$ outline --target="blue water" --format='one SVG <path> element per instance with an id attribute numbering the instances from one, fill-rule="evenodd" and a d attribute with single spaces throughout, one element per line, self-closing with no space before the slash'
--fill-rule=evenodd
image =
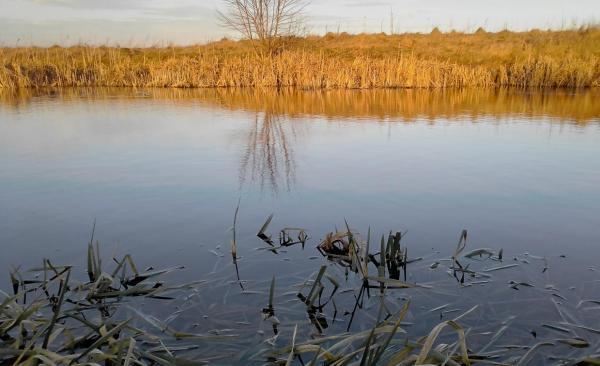
<path id="1" fill-rule="evenodd" d="M 314 248 L 328 231 L 344 227 L 344 220 L 365 237 L 368 226 L 376 238 L 390 230 L 407 230 L 406 242 L 412 256 L 424 256 L 422 267 L 426 270 L 434 258 L 451 256 L 462 229 L 469 229 L 469 248 L 503 248 L 508 260 L 528 254 L 549 258 L 552 271 L 518 272 L 519 276 L 564 288 L 581 285 L 573 302 L 595 291 L 600 230 L 600 115 L 569 115 L 569 110 L 557 114 L 506 107 L 499 112 L 467 104 L 453 113 L 425 112 L 407 117 L 399 110 L 341 116 L 307 108 L 301 113 L 277 112 L 269 104 L 241 105 L 184 91 L 167 98 L 157 91 L 105 90 L 101 93 L 45 92 L 2 100 L 0 111 L 0 273 L 7 273 L 10 266 L 31 267 L 47 257 L 58 263 L 76 264 L 84 273 L 86 246 L 95 220 L 96 236 L 106 257 L 131 253 L 141 267 L 183 265 L 187 268 L 175 278 L 190 281 L 213 273 L 228 273 L 222 280 L 234 280 L 229 249 L 234 210 L 240 198 L 237 232 L 241 275 L 263 293 L 273 275 L 289 278 L 278 283 L 284 288 L 311 274 L 317 267 Z M 275 236 L 284 227 L 307 228 L 310 239 L 304 251 L 295 246 L 276 256 L 256 249 L 265 245 L 254 235 L 271 212 L 275 215 L 269 230 Z M 210 304 L 202 303 L 196 317 L 213 308 L 224 291 L 231 303 L 241 307 L 240 320 L 256 319 L 265 297 L 247 299 L 233 294 L 236 287 L 212 291 Z M 503 293 L 472 289 L 478 300 L 500 304 L 499 299 L 520 301 L 513 289 Z M 412 278 L 416 281 L 440 280 L 426 271 Z M 441 306 L 427 296 L 421 306 Z M 553 95 L 544 97 L 544 103 L 553 104 Z M 531 305 L 540 298 L 524 296 Z M 351 104 L 357 94 L 346 95 Z M 518 301 L 505 306 L 514 310 Z M 398 92 L 399 105 L 405 94 Z M 502 285 L 513 277 L 498 280 Z"/>

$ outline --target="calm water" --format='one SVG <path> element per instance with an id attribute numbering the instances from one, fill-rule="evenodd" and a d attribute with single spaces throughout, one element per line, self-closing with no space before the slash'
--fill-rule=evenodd
<path id="1" fill-rule="evenodd" d="M 407 230 L 406 242 L 412 255 L 425 257 L 411 275 L 414 282 L 440 281 L 448 276 L 427 270 L 434 259 L 451 256 L 461 229 L 469 229 L 469 248 L 502 248 L 509 260 L 529 254 L 549 258 L 551 270 L 542 274 L 535 262 L 499 279 L 495 291 L 473 288 L 467 297 L 447 292 L 443 300 L 421 291 L 414 309 L 427 309 L 460 299 L 459 309 L 475 303 L 495 304 L 494 316 L 486 320 L 492 327 L 525 302 L 554 315 L 552 303 L 539 292 L 514 291 L 506 285 L 507 280 L 529 280 L 562 288 L 571 301 L 595 296 L 600 235 L 600 92 L 551 92 L 483 91 L 439 92 L 417 91 L 343 92 L 288 92 L 148 90 L 83 89 L 33 92 L 0 96 L 0 273 L 6 273 L 10 265 L 32 266 L 46 256 L 60 262 L 82 264 L 93 221 L 97 222 L 96 234 L 106 255 L 130 253 L 145 266 L 185 265 L 176 280 L 219 277 L 206 300 L 196 302 L 191 313 L 181 317 L 181 327 L 222 328 L 231 318 L 249 322 L 248 335 L 264 328 L 257 309 L 264 305 L 264 295 L 242 295 L 228 281 L 234 279 L 228 252 L 234 208 L 241 197 L 238 224 L 240 271 L 252 289 L 264 293 L 273 274 L 285 279 L 278 283 L 282 294 L 316 270 L 324 261 L 313 248 L 327 232 L 343 227 L 345 218 L 353 228 L 365 235 L 368 227 L 378 236 L 390 230 Z M 295 246 L 277 255 L 255 249 L 264 245 L 254 236 L 268 215 L 274 213 L 271 232 L 290 226 L 308 228 L 311 238 L 305 250 Z M 281 317 L 283 328 L 307 316 L 294 310 L 293 296 L 284 301 L 291 309 Z M 526 315 L 523 326 L 514 332 L 524 337 L 540 322 Z M 232 312 L 204 319 L 200 316 L 227 304 Z M 365 313 L 357 324 L 368 324 L 371 317 Z M 440 320 L 435 314 L 422 329 Z"/>

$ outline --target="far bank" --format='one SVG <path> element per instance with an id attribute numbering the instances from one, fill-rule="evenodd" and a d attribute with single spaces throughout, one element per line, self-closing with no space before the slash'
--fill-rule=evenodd
<path id="1" fill-rule="evenodd" d="M 488 33 L 482 30 L 472 34 L 458 33 L 405 34 L 397 35 L 373 34 L 350 35 L 343 33 L 287 39 L 275 55 L 269 56 L 262 54 L 248 41 L 223 40 L 200 46 L 139 48 L 92 46 L 38 48 L 34 47 L 6 48 L 0 50 L 0 88 L 71 87 L 158 87 L 181 88 L 248 87 L 315 89 L 437 88 L 485 87 L 552 88 L 584 88 L 600 86 L 600 27 L 589 27 L 575 30 Z"/>

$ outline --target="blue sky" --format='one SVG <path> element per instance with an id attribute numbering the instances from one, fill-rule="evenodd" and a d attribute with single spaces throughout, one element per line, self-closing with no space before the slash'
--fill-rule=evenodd
<path id="1" fill-rule="evenodd" d="M 202 43 L 233 34 L 219 26 L 215 18 L 216 11 L 220 6 L 221 0 L 0 0 L 0 45 L 6 46 L 21 45 L 40 45 L 86 43 L 98 44 L 103 43 L 127 45 L 178 44 Z M 583 23 L 600 22 L 600 0 L 375 0 L 371 1 L 355 0 L 312 0 L 307 8 L 308 30 L 313 33 L 322 33 L 326 31 L 369 32 L 390 31 L 390 13 L 394 14 L 395 30 L 400 31 L 427 32 L 436 26 L 444 30 L 456 29 L 470 32 L 481 26 L 491 30 L 498 30 L 507 27 L 514 30 L 523 30 L 533 28 L 560 28 Z"/>

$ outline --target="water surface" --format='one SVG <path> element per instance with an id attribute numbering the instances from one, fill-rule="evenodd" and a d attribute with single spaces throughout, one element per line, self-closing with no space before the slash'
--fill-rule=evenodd
<path id="1" fill-rule="evenodd" d="M 234 209 L 241 198 L 237 228 L 241 275 L 253 289 L 265 292 L 272 275 L 285 278 L 278 283 L 283 293 L 316 270 L 324 261 L 314 249 L 327 232 L 344 227 L 344 219 L 365 237 L 369 225 L 376 237 L 391 230 L 408 232 L 405 241 L 412 255 L 425 257 L 410 278 L 418 282 L 438 281 L 448 276 L 426 269 L 436 259 L 451 256 L 462 229 L 469 229 L 469 247 L 503 248 L 509 261 L 529 254 L 549 259 L 552 271 L 525 268 L 499 279 L 496 293 L 476 288 L 466 301 L 460 294 L 451 295 L 464 308 L 473 303 L 495 304 L 493 322 L 516 310 L 520 302 L 550 304 L 537 293 L 523 295 L 505 286 L 511 275 L 564 289 L 578 287 L 573 302 L 595 291 L 600 209 L 600 95 L 598 91 L 395 91 L 271 92 L 247 90 L 193 90 L 66 89 L 1 94 L 0 109 L 0 272 L 12 265 L 30 266 L 47 256 L 61 262 L 83 264 L 92 224 L 96 220 L 96 235 L 106 253 L 130 253 L 145 266 L 185 265 L 176 280 L 196 279 L 217 273 L 221 281 L 190 315 L 182 317 L 182 327 L 199 322 L 200 315 L 226 302 L 238 310 L 202 324 L 209 329 L 221 327 L 229 316 L 251 322 L 250 335 L 260 326 L 258 309 L 264 305 L 264 296 L 242 297 L 228 281 L 235 279 L 228 253 Z M 289 226 L 307 228 L 311 238 L 304 250 L 295 246 L 278 254 L 254 250 L 264 245 L 255 235 L 267 216 L 273 212 L 272 233 Z M 424 293 L 415 308 L 433 308 L 441 303 Z M 526 338 L 528 329 L 540 324 L 529 315 L 519 334 Z M 285 327 L 307 316 L 290 310 Z M 366 315 L 357 324 L 368 328 L 370 316 Z M 422 330 L 438 320 L 434 315 Z"/>

